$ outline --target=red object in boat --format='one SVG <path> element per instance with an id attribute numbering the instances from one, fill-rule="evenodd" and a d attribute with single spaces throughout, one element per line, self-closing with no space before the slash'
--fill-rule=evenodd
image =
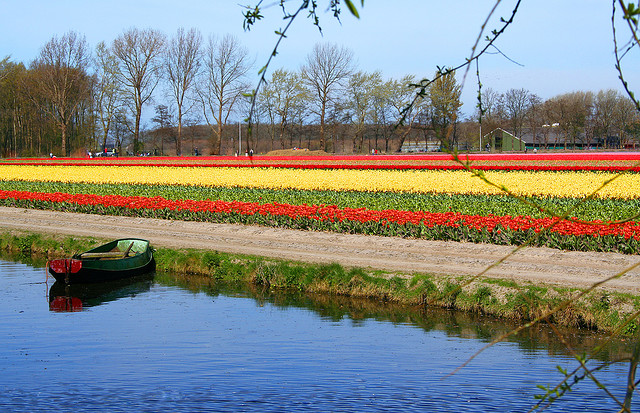
<path id="1" fill-rule="evenodd" d="M 82 261 L 77 259 L 68 259 L 57 259 L 49 261 L 48 265 L 50 270 L 56 273 L 61 274 L 73 274 L 79 272 L 82 267 Z"/>
<path id="2" fill-rule="evenodd" d="M 54 298 L 54 300 L 50 302 L 50 310 L 57 312 L 74 312 L 82 310 L 82 302 L 79 298 L 75 297 L 58 296 Z"/>

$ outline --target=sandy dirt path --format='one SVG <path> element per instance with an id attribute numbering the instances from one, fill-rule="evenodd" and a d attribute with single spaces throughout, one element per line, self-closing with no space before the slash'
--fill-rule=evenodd
<path id="1" fill-rule="evenodd" d="M 0 229 L 107 238 L 138 237 L 148 239 L 157 247 L 204 249 L 308 262 L 327 263 L 336 262 L 348 267 L 370 268 L 406 274 L 417 272 L 452 275 L 476 275 L 493 263 L 509 254 L 514 248 L 506 246 L 418 240 L 412 239 L 302 231 L 250 226 L 92 215 L 0 207 Z M 524 248 L 484 275 L 521 282 L 542 283 L 564 286 L 587 287 L 633 266 L 638 266 L 620 278 L 607 283 L 604 288 L 619 291 L 640 294 L 640 257 L 611 253 L 570 252 L 544 248 Z"/>

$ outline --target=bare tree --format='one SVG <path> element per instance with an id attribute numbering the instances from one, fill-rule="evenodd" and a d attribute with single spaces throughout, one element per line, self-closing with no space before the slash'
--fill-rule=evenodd
<path id="1" fill-rule="evenodd" d="M 176 103 L 177 111 L 177 124 L 176 155 L 181 156 L 182 132 L 183 118 L 193 106 L 188 104 L 189 95 L 196 86 L 196 80 L 200 69 L 201 61 L 201 54 L 202 36 L 198 30 L 193 28 L 186 32 L 183 28 L 179 28 L 174 37 L 170 39 L 165 55 L 165 72 L 169 83 L 171 94 Z"/>
<path id="2" fill-rule="evenodd" d="M 352 147 L 353 153 L 358 153 L 362 151 L 364 143 L 364 132 L 366 123 L 373 117 L 372 113 L 375 89 L 383 82 L 379 71 L 368 73 L 358 71 L 350 76 L 346 89 L 347 101 L 347 105 L 349 109 L 349 116 L 353 126 Z"/>
<path id="3" fill-rule="evenodd" d="M 640 114 L 636 109 L 634 103 L 627 96 L 620 95 L 614 112 L 614 123 L 620 137 L 621 144 L 626 145 L 632 144 L 629 141 L 629 133 L 635 129 L 640 121 Z M 635 141 L 633 145 L 635 149 Z"/>
<path id="4" fill-rule="evenodd" d="M 11 62 L 8 56 L 0 61 L 0 153 L 18 153 L 18 143 L 26 144 L 28 140 L 33 151 L 33 141 L 23 134 L 24 126 L 26 122 L 31 116 L 24 116 L 24 108 L 29 105 L 24 102 L 22 90 L 20 86 L 25 84 L 26 70 L 22 64 L 18 64 Z"/>
<path id="5" fill-rule="evenodd" d="M 620 96 L 618 92 L 612 89 L 604 91 L 602 90 L 595 95 L 593 106 L 593 127 L 595 136 L 602 138 L 606 146 L 608 141 L 607 137 L 611 135 L 615 120 L 615 114 Z"/>
<path id="6" fill-rule="evenodd" d="M 183 122 L 186 128 L 187 134 L 191 142 L 191 146 L 190 150 L 192 154 L 197 155 L 199 154 L 199 149 L 195 145 L 195 141 L 199 123 L 200 119 L 196 117 L 189 116 L 184 118 Z"/>
<path id="7" fill-rule="evenodd" d="M 37 90 L 31 89 L 29 93 L 32 99 L 53 118 L 61 134 L 61 155 L 66 156 L 69 150 L 67 143 L 67 129 L 74 113 L 79 106 L 90 94 L 89 87 L 90 83 L 86 71 L 89 61 L 90 54 L 88 50 L 85 37 L 71 31 L 59 38 L 54 36 L 41 50 L 39 55 L 32 65 L 32 71 L 36 80 Z"/>
<path id="8" fill-rule="evenodd" d="M 555 113 L 555 117 L 564 136 L 564 140 L 565 150 L 570 141 L 575 146 L 577 140 L 585 140 L 584 132 L 591 115 L 593 104 L 593 92 L 576 91 L 554 97 L 551 100 Z"/>
<path id="9" fill-rule="evenodd" d="M 555 139 L 554 144 L 557 143 L 559 134 L 557 130 L 560 124 L 559 122 L 562 116 L 562 102 L 558 99 L 554 97 L 545 101 L 542 105 L 541 111 L 542 129 L 542 135 L 545 150 L 549 147 L 551 135 L 553 134 Z"/>
<path id="10" fill-rule="evenodd" d="M 371 122 L 373 123 L 375 138 L 374 145 L 374 149 L 379 149 L 379 144 L 378 139 L 382 136 L 385 142 L 385 152 L 389 151 L 389 142 L 391 135 L 390 133 L 391 129 L 390 127 L 391 113 L 392 108 L 390 100 L 391 92 L 390 86 L 392 81 L 388 80 L 386 81 L 381 81 L 372 89 L 371 114 Z"/>
<path id="11" fill-rule="evenodd" d="M 306 63 L 302 68 L 302 73 L 303 79 L 310 89 L 315 101 L 313 111 L 319 116 L 320 124 L 320 149 L 325 149 L 326 140 L 325 137 L 325 127 L 328 105 L 335 99 L 338 92 L 351 74 L 353 70 L 353 52 L 347 48 L 341 47 L 335 44 L 316 44 L 311 53 L 307 56 Z"/>
<path id="12" fill-rule="evenodd" d="M 165 138 L 176 138 L 172 129 L 173 125 L 173 117 L 170 112 L 169 108 L 165 105 L 156 105 L 155 110 L 156 116 L 151 120 L 158 125 L 157 129 L 153 132 L 152 132 L 154 144 L 154 153 L 158 148 L 157 137 L 160 141 L 159 150 L 160 155 L 165 155 L 164 148 L 164 144 Z"/>
<path id="13" fill-rule="evenodd" d="M 210 37 L 205 53 L 203 74 L 204 78 L 201 83 L 198 93 L 201 101 L 204 116 L 213 134 L 212 150 L 213 154 L 219 154 L 221 150 L 222 132 L 237 104 L 239 99 L 249 88 L 245 81 L 245 76 L 252 66 L 248 56 L 248 52 L 234 36 L 226 35 L 221 39 Z"/>
<path id="14" fill-rule="evenodd" d="M 505 111 L 503 95 L 490 88 L 486 88 L 482 90 L 480 97 L 481 105 L 478 109 L 482 109 L 482 112 L 475 115 L 481 122 L 481 128 L 488 132 L 500 127 L 503 127 L 505 122 Z"/>
<path id="15" fill-rule="evenodd" d="M 517 138 L 521 138 L 523 127 L 528 109 L 530 93 L 528 90 L 522 88 L 520 89 L 511 89 L 506 92 L 503 97 L 505 110 L 512 132 Z"/>
<path id="16" fill-rule="evenodd" d="M 119 63 L 118 80 L 132 104 L 131 109 L 135 119 L 133 131 L 133 151 L 136 155 L 140 149 L 140 125 L 143 105 L 149 101 L 158 83 L 161 64 L 159 57 L 163 51 L 166 37 L 161 32 L 151 29 L 140 30 L 132 27 L 114 40 L 112 50 Z"/>
<path id="17" fill-rule="evenodd" d="M 102 147 L 106 146 L 108 136 L 112 129 L 112 125 L 122 105 L 122 95 L 118 81 L 118 63 L 114 55 L 104 42 L 100 42 L 96 48 L 95 64 L 96 74 L 96 82 L 94 90 L 94 101 L 97 119 L 100 128 L 102 132 Z"/>
<path id="18" fill-rule="evenodd" d="M 429 103 L 426 109 L 428 119 L 432 128 L 440 142 L 448 149 L 452 150 L 455 143 L 455 135 L 452 129 L 458 120 L 459 110 L 462 105 L 460 101 L 461 91 L 461 87 L 458 83 L 455 77 L 455 71 L 447 71 L 447 73 L 437 78 L 429 87 L 427 96 Z"/>
<path id="19" fill-rule="evenodd" d="M 278 117 L 276 108 L 277 102 L 273 91 L 270 84 L 265 83 L 265 86 L 260 94 L 253 96 L 252 107 L 249 108 L 249 114 L 253 121 L 257 123 L 262 119 L 266 121 L 269 134 L 269 143 L 268 147 L 272 151 L 275 147 L 275 139 L 278 131 L 277 130 Z"/>
<path id="20" fill-rule="evenodd" d="M 283 69 L 277 69 L 272 75 L 271 80 L 264 88 L 262 94 L 262 101 L 267 115 L 271 121 L 274 132 L 277 132 L 280 140 L 281 148 L 285 149 L 285 133 L 293 122 L 300 117 L 305 110 L 305 101 L 308 96 L 308 91 L 304 86 L 300 80 L 300 74 Z M 272 141 L 276 134 L 272 133 Z M 291 135 L 290 136 L 290 146 L 292 146 Z"/>
<path id="21" fill-rule="evenodd" d="M 389 80 L 384 88 L 388 89 L 389 104 L 392 108 L 391 113 L 391 122 L 395 125 L 402 121 L 404 125 L 404 131 L 401 135 L 397 143 L 396 151 L 400 151 L 409 132 L 413 127 L 414 123 L 428 101 L 421 97 L 410 106 L 415 96 L 415 87 L 411 86 L 417 81 L 413 75 L 406 75 L 398 80 Z M 389 151 L 389 144 L 387 140 L 385 150 Z"/>
<path id="22" fill-rule="evenodd" d="M 543 118 L 543 103 L 541 98 L 535 94 L 531 93 L 528 97 L 527 110 L 525 117 L 525 121 L 529 128 L 534 144 L 538 139 L 538 131 L 544 123 Z"/>

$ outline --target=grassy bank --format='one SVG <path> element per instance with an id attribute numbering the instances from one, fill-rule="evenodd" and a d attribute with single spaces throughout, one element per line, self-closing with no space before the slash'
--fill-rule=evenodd
<path id="1" fill-rule="evenodd" d="M 355 297 L 380 302 L 416 307 L 432 306 L 485 314 L 524 322 L 535 318 L 577 295 L 581 290 L 540 285 L 525 285 L 494 279 L 478 279 L 468 283 L 468 277 L 423 274 L 413 275 L 366 271 L 358 268 L 348 269 L 336 264 L 321 265 L 197 250 L 176 250 L 160 248 L 156 252 L 157 271 L 171 273 L 176 277 L 183 278 L 204 288 L 221 283 L 243 283 L 268 290 L 293 290 L 308 293 Z M 640 297 L 627 294 L 598 291 L 572 301 L 549 319 L 560 325 L 610 331 L 620 330 L 623 334 L 633 334 L 637 328 L 637 321 L 625 322 L 629 315 L 640 309 Z M 92 248 L 104 241 L 99 239 L 2 232 L 0 236 L 0 249 L 7 253 L 45 259 L 66 256 Z"/>

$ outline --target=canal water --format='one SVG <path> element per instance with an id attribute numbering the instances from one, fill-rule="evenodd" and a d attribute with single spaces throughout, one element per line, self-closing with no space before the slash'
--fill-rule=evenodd
<path id="1" fill-rule="evenodd" d="M 239 287 L 219 286 L 208 284 L 189 285 L 180 277 L 158 275 L 86 289 L 68 289 L 47 281 L 44 268 L 0 260 L 0 412 L 74 411 L 137 411 L 293 412 L 298 411 L 344 412 L 362 411 L 383 412 L 484 412 L 527 411 L 536 404 L 535 395 L 543 393 L 536 385 L 557 385 L 563 376 L 557 366 L 571 371 L 576 365 L 564 345 L 547 327 L 529 330 L 483 351 L 466 366 L 454 371 L 492 340 L 515 326 L 498 320 L 454 312 L 400 308 L 363 301 L 296 294 L 285 295 Z M 617 404 L 589 380 L 585 380 L 546 411 L 618 411 Z M 628 365 L 614 364 L 598 371 L 596 376 L 618 399 L 623 400 Z M 593 333 L 563 330 L 564 339 L 579 353 L 604 339 Z M 626 342 L 614 342 L 592 363 L 592 367 L 629 354 Z"/>

